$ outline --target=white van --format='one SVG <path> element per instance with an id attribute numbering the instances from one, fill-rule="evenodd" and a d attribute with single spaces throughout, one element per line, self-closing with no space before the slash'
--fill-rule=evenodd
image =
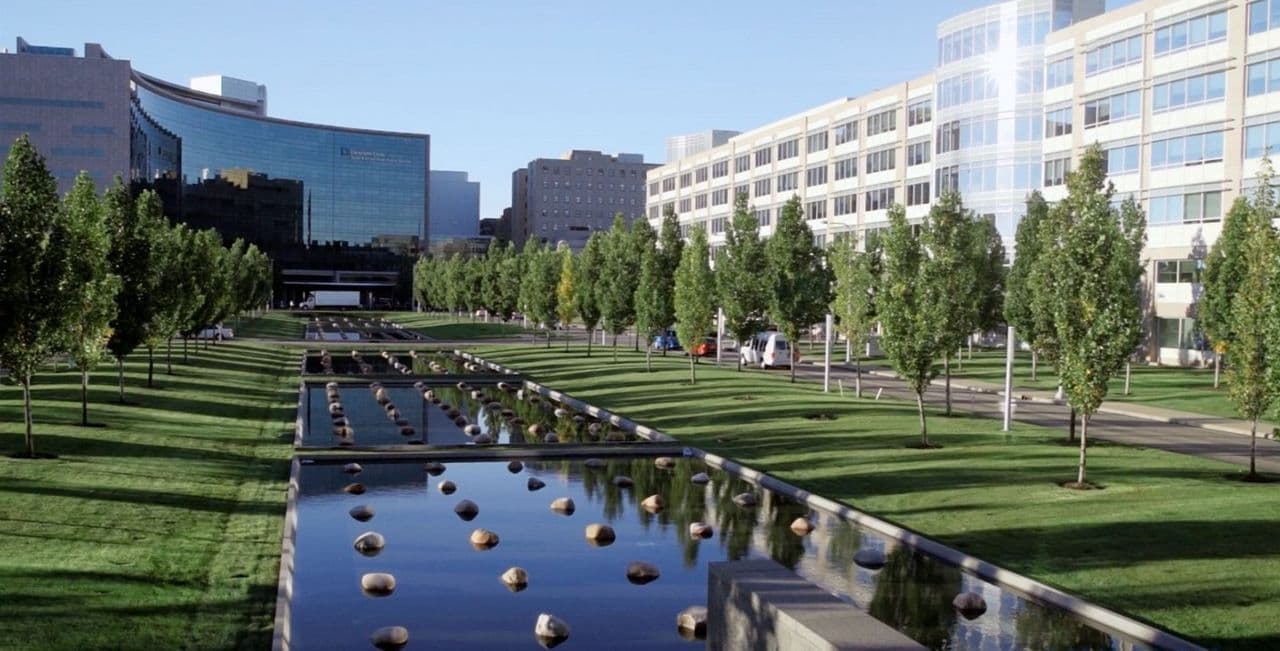
<path id="1" fill-rule="evenodd" d="M 783 334 L 775 331 L 757 333 L 747 345 L 740 347 L 740 357 L 743 365 L 757 365 L 761 368 L 791 367 L 792 350 L 788 342 Z"/>

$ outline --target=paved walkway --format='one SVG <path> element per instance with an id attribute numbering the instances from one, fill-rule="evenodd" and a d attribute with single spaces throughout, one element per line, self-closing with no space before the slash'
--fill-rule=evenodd
<path id="1" fill-rule="evenodd" d="M 1119 443 L 1199 456 L 1246 467 L 1249 462 L 1249 424 L 1244 422 L 1127 403 L 1108 403 L 1091 419 L 1089 436 Z M 1069 408 L 1046 392 L 1016 391 L 1015 421 L 1067 431 Z M 1002 419 L 1003 389 L 968 381 L 958 382 L 952 379 L 952 404 L 954 410 L 996 419 Z M 881 389 L 883 397 L 914 401 L 914 393 L 888 369 L 863 365 L 863 394 L 872 397 Z M 1259 471 L 1280 474 L 1280 442 L 1260 437 L 1257 442 L 1257 467 Z M 831 374 L 832 392 L 839 390 L 837 382 L 842 380 L 846 394 L 853 394 L 854 372 L 852 365 L 833 364 Z M 822 363 L 803 362 L 797 369 L 797 379 L 822 382 Z M 945 401 L 943 379 L 938 379 L 925 394 L 926 403 L 939 408 Z M 785 375 L 785 370 L 767 372 Z"/>

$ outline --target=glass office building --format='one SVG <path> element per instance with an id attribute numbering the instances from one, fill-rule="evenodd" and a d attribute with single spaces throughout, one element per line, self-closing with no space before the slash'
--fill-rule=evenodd
<path id="1" fill-rule="evenodd" d="M 277 261 L 277 305 L 301 301 L 307 292 L 322 289 L 360 289 L 366 304 L 406 301 L 412 260 L 425 249 L 428 230 L 429 135 L 383 132 L 302 123 L 264 117 L 218 104 L 222 99 L 134 72 L 131 114 L 131 175 L 137 185 L 159 191 L 172 218 L 196 228 L 216 228 L 228 242 L 240 237 L 266 250 Z"/>

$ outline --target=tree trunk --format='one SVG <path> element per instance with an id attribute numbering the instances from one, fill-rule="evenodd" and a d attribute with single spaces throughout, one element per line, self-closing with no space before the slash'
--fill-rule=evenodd
<path id="1" fill-rule="evenodd" d="M 617 338 L 618 336 L 616 332 L 612 335 L 612 346 L 613 360 L 616 364 L 617 360 Z"/>
<path id="2" fill-rule="evenodd" d="M 638 328 L 633 331 L 633 348 L 634 352 L 639 352 L 639 348 L 638 344 L 639 334 Z"/>
<path id="3" fill-rule="evenodd" d="M 88 379 L 89 373 L 86 367 L 81 370 L 81 374 L 82 420 L 81 425 L 86 427 L 89 425 L 87 415 L 87 399 Z"/>
<path id="4" fill-rule="evenodd" d="M 845 357 L 845 364 L 849 363 L 851 361 L 852 353 L 852 347 L 850 339 L 846 338 Z"/>
<path id="5" fill-rule="evenodd" d="M 1215 352 L 1214 357 L 1214 381 L 1213 388 L 1215 389 L 1219 388 L 1220 370 L 1221 366 L 1220 362 L 1221 360 L 1221 356 Z"/>
<path id="6" fill-rule="evenodd" d="M 855 396 L 860 399 L 862 397 L 861 378 L 861 356 L 855 357 Z"/>
<path id="7" fill-rule="evenodd" d="M 798 354 L 794 351 L 788 351 L 791 358 L 789 366 L 790 378 L 791 383 L 795 383 L 796 373 L 796 367 L 798 364 Z"/>
<path id="8" fill-rule="evenodd" d="M 1249 472 L 1249 477 L 1253 478 L 1257 476 L 1256 469 L 1256 437 L 1258 420 L 1256 416 L 1251 423 L 1250 459 Z"/>
<path id="9" fill-rule="evenodd" d="M 550 350 L 551 344 L 551 339 L 552 337 L 551 332 L 552 332 L 550 327 L 546 327 L 546 348 Z"/>
<path id="10" fill-rule="evenodd" d="M 172 338 L 170 337 L 166 343 L 166 374 L 171 375 L 173 374 L 172 369 Z"/>
<path id="11" fill-rule="evenodd" d="M 957 350 L 957 368 L 961 370 L 963 369 L 964 351 L 963 347 L 959 347 Z"/>
<path id="12" fill-rule="evenodd" d="M 1069 420 L 1068 441 L 1070 442 L 1075 440 L 1076 424 L 1076 412 L 1073 406 L 1069 411 Z"/>
<path id="13" fill-rule="evenodd" d="M 1125 366 L 1125 375 L 1123 395 L 1130 395 L 1131 391 L 1131 362 L 1126 361 Z"/>
<path id="14" fill-rule="evenodd" d="M 690 352 L 688 355 L 690 362 L 691 384 L 696 384 L 695 358 Z"/>
<path id="15" fill-rule="evenodd" d="M 183 337 L 183 364 L 189 363 L 188 352 L 188 347 L 189 337 L 185 335 Z"/>
<path id="16" fill-rule="evenodd" d="M 974 335 L 970 334 L 968 341 L 968 359 L 972 360 L 973 348 L 973 343 Z"/>
<path id="17" fill-rule="evenodd" d="M 33 423 L 31 396 L 31 375 L 28 373 L 22 376 L 21 381 L 23 394 L 24 414 L 25 436 L 25 452 L 28 457 L 35 458 L 35 451 L 32 422 Z"/>
<path id="18" fill-rule="evenodd" d="M 922 447 L 928 447 L 929 445 L 927 434 L 926 419 L 923 403 L 923 392 L 917 392 L 917 402 L 920 425 L 920 431 Z"/>
<path id="19" fill-rule="evenodd" d="M 944 356 L 944 364 L 945 386 L 944 390 L 945 400 L 945 405 L 944 416 L 951 416 L 951 385 L 950 358 L 949 353 Z"/>
<path id="20" fill-rule="evenodd" d="M 652 372 L 651 365 L 651 346 L 646 348 L 646 353 L 645 357 L 646 365 L 646 372 Z"/>
<path id="21" fill-rule="evenodd" d="M 588 339 L 587 352 L 586 357 L 591 357 L 593 339 L 594 333 L 594 329 L 588 329 Z"/>
<path id="22" fill-rule="evenodd" d="M 1037 352 L 1033 348 L 1032 352 L 1031 379 L 1033 382 L 1037 381 L 1037 372 L 1038 356 Z"/>
<path id="23" fill-rule="evenodd" d="M 1080 451 L 1078 471 L 1077 484 L 1083 486 L 1086 480 L 1087 442 L 1087 430 L 1089 418 L 1089 414 L 1083 413 L 1081 419 Z"/>
<path id="24" fill-rule="evenodd" d="M 122 405 L 125 401 L 125 398 L 123 376 L 123 357 L 117 357 L 118 378 L 119 400 Z"/>
<path id="25" fill-rule="evenodd" d="M 147 388 L 153 388 L 154 355 L 153 347 L 148 344 L 148 369 Z"/>
<path id="26" fill-rule="evenodd" d="M 565 352 L 568 353 L 570 348 L 570 344 L 571 334 L 568 330 L 566 330 L 565 339 Z M 487 322 L 487 316 L 486 319 Z"/>

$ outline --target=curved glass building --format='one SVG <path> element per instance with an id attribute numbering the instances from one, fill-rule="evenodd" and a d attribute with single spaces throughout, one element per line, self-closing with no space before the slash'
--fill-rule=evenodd
<path id="1" fill-rule="evenodd" d="M 226 99 L 179 86 L 133 71 L 131 119 L 131 175 L 137 188 L 151 187 L 161 194 L 170 217 L 196 228 L 216 228 L 228 242 L 240 237 L 266 250 L 277 263 L 276 303 L 301 302 L 307 292 L 324 289 L 361 290 L 365 305 L 407 300 L 408 272 L 414 257 L 426 248 L 428 217 L 429 135 L 385 132 L 302 123 L 266 117 Z"/>

